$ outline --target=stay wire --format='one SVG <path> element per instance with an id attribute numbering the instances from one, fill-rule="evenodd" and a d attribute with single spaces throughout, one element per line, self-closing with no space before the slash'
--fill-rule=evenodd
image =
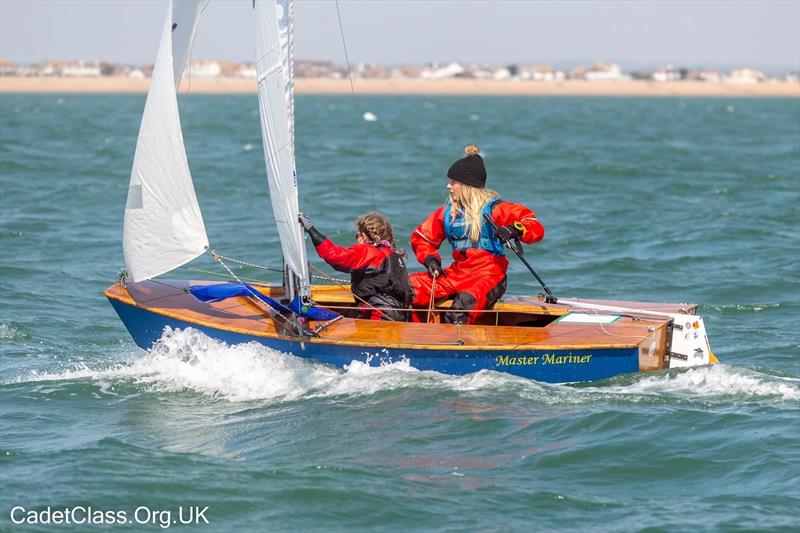
<path id="1" fill-rule="evenodd" d="M 231 258 L 222 255 L 213 250 L 209 249 L 209 253 L 213 259 L 220 263 L 227 272 L 229 276 L 241 283 L 241 279 L 234 274 L 225 264 L 223 260 L 232 262 L 247 266 L 278 272 L 280 270 L 276 268 L 259 265 L 253 263 L 249 263 Z M 381 309 L 371 305 L 365 300 L 359 297 L 346 288 L 342 283 L 347 283 L 334 278 L 312 264 L 308 263 L 311 268 L 319 272 L 320 277 L 332 282 L 340 288 L 350 293 L 356 299 L 360 301 L 367 307 L 380 313 L 389 321 L 394 321 L 393 319 L 381 311 Z"/>
<path id="2" fill-rule="evenodd" d="M 304 337 L 304 332 L 302 327 L 280 314 L 277 310 L 273 310 L 263 303 L 261 299 L 256 296 L 252 289 L 239 278 L 224 262 L 221 256 L 216 253 L 212 248 L 208 247 L 206 249 L 213 259 L 219 263 L 228 273 L 228 274 L 242 285 L 249 294 L 246 297 L 258 307 L 265 311 L 267 316 L 274 319 L 279 317 L 283 322 L 284 326 L 288 331 L 290 324 L 295 330 L 298 337 Z"/>
<path id="3" fill-rule="evenodd" d="M 238 264 L 244 266 L 260 269 L 273 272 L 283 273 L 284 269 L 262 265 L 235 259 L 216 253 L 220 258 L 226 261 Z M 326 279 L 336 281 L 343 283 L 348 283 L 348 281 L 340 279 L 337 280 L 326 274 L 323 276 L 312 275 L 313 278 L 320 279 Z"/>
<path id="4" fill-rule="evenodd" d="M 377 211 L 372 174 L 371 176 L 366 147 L 366 138 L 364 134 L 362 122 L 359 120 L 353 79 L 347 48 L 339 6 L 338 0 L 335 0 L 336 9 L 342 43 L 343 47 L 350 86 L 353 110 L 356 122 L 356 127 L 362 149 L 362 157 L 368 182 L 372 203 L 373 210 Z"/>

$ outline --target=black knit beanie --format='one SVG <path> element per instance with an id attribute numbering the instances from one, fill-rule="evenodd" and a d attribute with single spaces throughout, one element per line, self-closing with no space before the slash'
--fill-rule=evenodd
<path id="1" fill-rule="evenodd" d="M 465 147 L 466 157 L 458 160 L 450 167 L 447 174 L 448 178 L 473 187 L 480 188 L 484 188 L 486 181 L 486 169 L 482 158 L 479 154 L 479 148 L 471 144 Z"/>

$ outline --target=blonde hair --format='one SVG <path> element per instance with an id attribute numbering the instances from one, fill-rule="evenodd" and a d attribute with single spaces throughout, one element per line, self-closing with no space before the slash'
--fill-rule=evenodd
<path id="1" fill-rule="evenodd" d="M 390 243 L 393 249 L 397 248 L 391 224 L 385 216 L 378 212 L 371 212 L 360 217 L 356 223 L 357 230 L 366 236 L 371 243 L 378 244 L 382 241 L 386 241 Z"/>
<path id="2" fill-rule="evenodd" d="M 495 191 L 490 189 L 473 187 L 460 182 L 460 190 L 456 197 L 452 198 L 451 218 L 454 222 L 457 217 L 459 212 L 464 212 L 466 229 L 472 242 L 478 242 L 480 235 L 483 222 L 481 218 L 481 213 L 485 205 L 492 200 L 501 196 Z"/>

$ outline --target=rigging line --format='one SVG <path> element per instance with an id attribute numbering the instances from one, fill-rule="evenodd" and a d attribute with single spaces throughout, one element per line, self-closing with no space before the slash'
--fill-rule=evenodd
<path id="1" fill-rule="evenodd" d="M 191 93 L 192 71 L 189 67 L 187 75 L 187 83 L 186 90 L 184 94 L 187 95 Z M 192 47 L 189 51 L 186 62 L 183 67 L 185 73 L 186 67 L 190 65 L 194 43 L 192 43 Z M 179 85 L 176 89 L 176 95 L 180 88 L 180 82 Z"/>
<path id="2" fill-rule="evenodd" d="M 283 322 L 284 327 L 293 326 L 297 332 L 297 336 L 302 337 L 304 332 L 301 327 L 282 315 L 276 310 L 270 309 L 253 293 L 252 289 L 242 282 L 212 249 L 207 248 L 208 253 L 229 273 L 229 275 L 241 283 L 250 295 L 246 297 L 258 307 L 267 312 L 267 316 L 273 319 L 280 318 Z"/>
<path id="3" fill-rule="evenodd" d="M 434 308 L 435 300 L 435 293 L 436 283 L 438 275 L 438 272 L 434 272 L 431 282 L 431 296 L 426 319 L 426 323 L 431 323 L 432 312 Z"/>
<path id="4" fill-rule="evenodd" d="M 625 338 L 636 338 L 640 335 L 621 335 L 612 333 L 607 330 L 602 322 L 598 322 L 597 324 L 602 332 L 606 334 L 607 336 Z M 625 317 L 630 318 L 633 322 L 637 321 L 641 319 L 633 315 L 629 315 L 621 314 L 620 317 Z M 596 316 L 608 316 L 606 315 L 600 315 L 599 310 L 594 309 L 592 314 Z M 585 314 L 589 314 L 588 312 Z"/>
<path id="5" fill-rule="evenodd" d="M 365 300 L 356 295 L 352 291 L 341 284 L 313 265 L 314 264 L 309 263 L 309 266 L 327 278 L 332 281 L 340 288 L 348 292 L 356 299 L 362 302 L 366 306 L 375 311 L 378 311 L 386 320 L 394 322 L 396 321 L 390 317 L 378 308 L 374 307 Z"/>
<path id="6" fill-rule="evenodd" d="M 191 39 L 191 45 L 187 53 L 186 61 L 183 66 L 183 72 L 186 72 L 186 67 L 191 65 L 192 56 L 199 27 L 200 16 L 206 11 L 210 0 L 201 2 L 200 7 L 200 12 L 196 19 L 196 23 L 193 28 L 194 32 Z M 192 71 L 189 67 L 187 77 L 188 82 L 186 90 L 184 94 L 191 94 Z M 176 93 L 179 92 L 179 85 L 176 89 Z"/>
<path id="7" fill-rule="evenodd" d="M 269 271 L 283 273 L 283 269 L 251 263 L 227 257 L 217 253 L 216 255 L 223 260 L 235 263 L 241 265 L 255 268 Z"/>
<path id="8" fill-rule="evenodd" d="M 159 280 L 153 279 L 149 279 L 150 282 L 164 286 L 170 288 L 183 292 L 187 292 L 185 288 L 172 285 Z"/>
<path id="9" fill-rule="evenodd" d="M 337 14 L 341 38 L 344 51 L 346 64 L 351 91 L 351 96 L 353 109 L 356 122 L 356 127 L 362 148 L 363 161 L 368 182 L 371 196 L 373 210 L 377 212 L 377 208 L 373 184 L 373 179 L 370 171 L 366 147 L 366 138 L 364 134 L 362 121 L 358 120 L 358 112 L 356 104 L 356 99 L 352 74 L 345 38 L 338 0 L 335 0 Z"/>
<path id="10" fill-rule="evenodd" d="M 497 309 L 493 308 L 487 309 L 472 309 L 466 310 L 454 309 L 446 307 L 435 307 L 430 311 L 433 313 L 445 313 L 451 311 L 469 313 L 480 313 L 513 314 L 527 314 L 515 309 Z M 409 311 L 422 312 L 427 310 L 423 307 L 405 308 L 395 307 L 374 307 L 378 310 L 399 311 Z M 353 309 L 353 305 L 330 305 L 326 303 L 323 306 L 328 309 Z M 541 327 L 533 326 L 517 326 L 532 329 L 536 328 L 541 329 Z M 538 315 L 530 314 L 533 316 L 540 316 Z M 485 325 L 492 325 L 490 324 L 482 324 Z"/>
<path id="11" fill-rule="evenodd" d="M 220 254 L 216 254 L 224 260 L 241 265 L 250 267 L 274 272 L 283 273 L 284 271 L 283 269 L 247 262 L 224 256 Z M 338 280 L 326 274 L 327 275 L 322 276 L 316 275 L 311 276 L 318 279 L 334 280 L 343 283 L 347 283 L 347 280 L 338 279 Z"/>
<path id="12" fill-rule="evenodd" d="M 209 271 L 201 269 L 191 268 L 186 268 L 187 271 L 196 272 L 215 276 L 225 278 L 231 278 L 228 274 L 217 272 Z M 240 279 L 253 283 L 268 284 L 267 280 L 256 279 L 254 278 L 240 277 Z"/>

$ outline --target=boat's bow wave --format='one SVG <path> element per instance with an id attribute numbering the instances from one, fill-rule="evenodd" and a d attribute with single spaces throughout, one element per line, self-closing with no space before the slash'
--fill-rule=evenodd
<path id="1" fill-rule="evenodd" d="M 53 388 L 53 382 L 96 381 L 100 383 L 100 393 L 114 394 L 120 382 L 131 382 L 152 392 L 190 391 L 232 402 L 258 401 L 281 402 L 312 398 L 359 397 L 407 389 L 453 391 L 471 395 L 512 395 L 522 401 L 555 405 L 593 403 L 599 401 L 645 403 L 661 403 L 675 401 L 727 403 L 731 401 L 800 401 L 800 381 L 724 365 L 618 378 L 599 386 L 581 387 L 541 383 L 503 373 L 484 371 L 464 376 L 453 376 L 415 369 L 406 361 L 371 366 L 355 360 L 341 370 L 314 361 L 285 354 L 256 343 L 232 345 L 213 339 L 196 330 L 173 330 L 168 328 L 155 346 L 143 355 L 138 350 L 133 358 L 110 366 L 98 367 L 82 364 L 63 371 L 47 373 L 35 372 L 17 379 L 15 383 L 48 382 L 48 390 Z M 380 362 L 381 352 L 367 354 Z"/>

